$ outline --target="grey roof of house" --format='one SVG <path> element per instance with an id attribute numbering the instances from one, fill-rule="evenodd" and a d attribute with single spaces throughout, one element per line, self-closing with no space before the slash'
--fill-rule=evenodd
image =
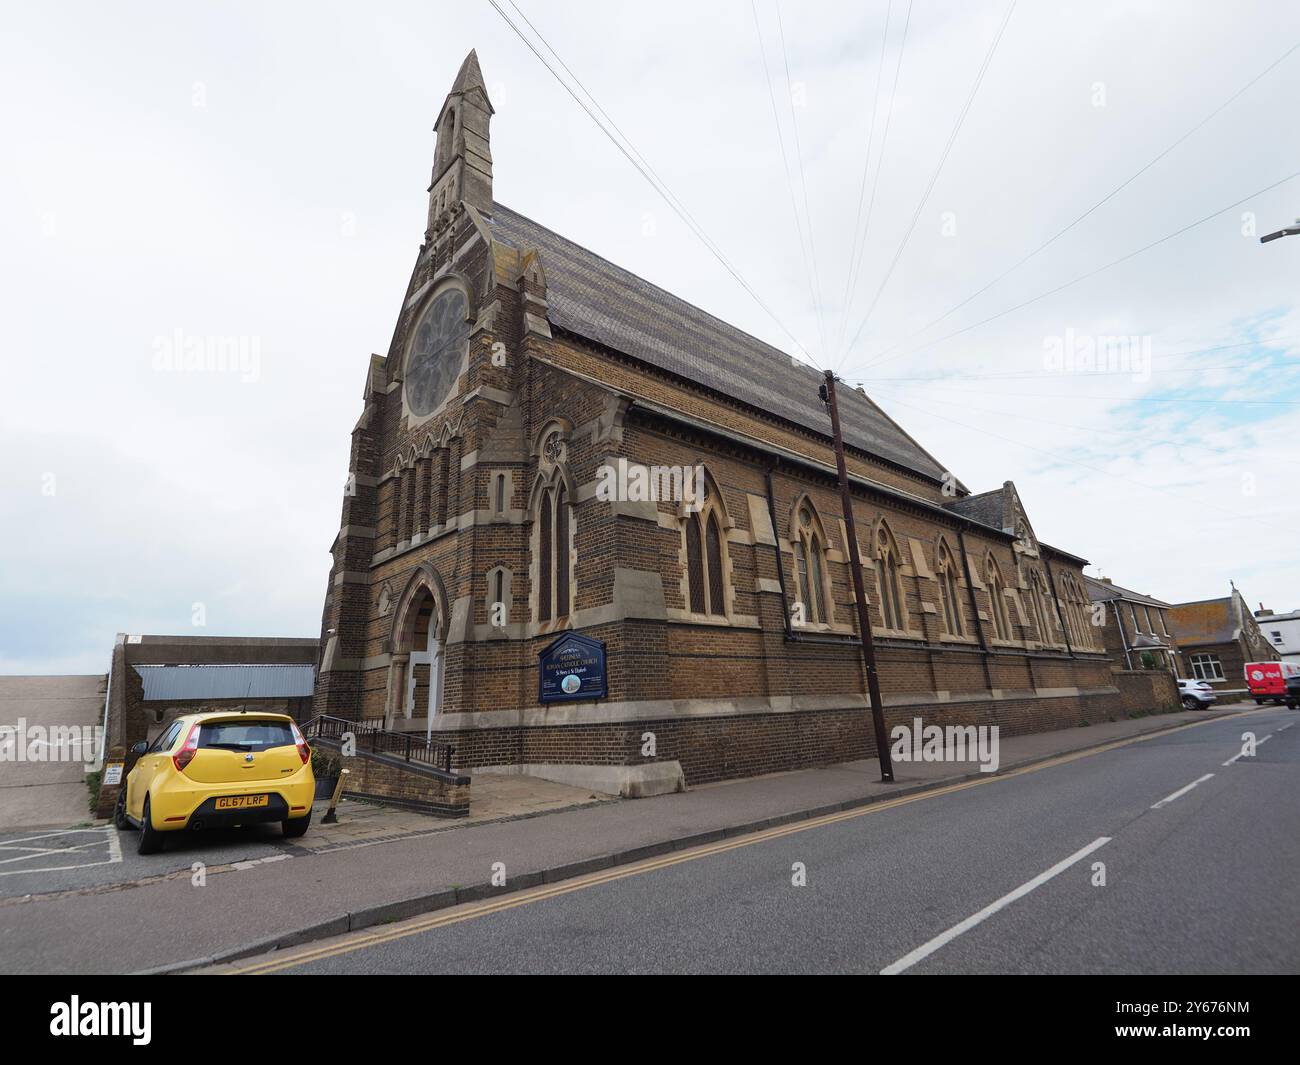
<path id="1" fill-rule="evenodd" d="M 500 204 L 495 204 L 489 223 L 494 239 L 518 250 L 537 249 L 546 280 L 549 317 L 552 325 L 726 395 L 768 413 L 829 437 L 829 419 L 817 393 L 823 375 L 804 363 L 795 364 L 790 356 Z M 850 387 L 838 390 L 843 435 L 847 443 L 926 477 L 942 480 L 945 470 L 867 397 Z"/>
<path id="2" fill-rule="evenodd" d="M 145 701 L 298 697 L 313 695 L 314 666 L 294 664 L 290 665 L 137 665 L 133 666 L 142 678 Z"/>
<path id="3" fill-rule="evenodd" d="M 1090 600 L 1095 602 L 1119 598 L 1165 609 L 1171 607 L 1169 603 L 1144 594 L 1135 592 L 1126 588 L 1084 575 Z"/>
<path id="4" fill-rule="evenodd" d="M 991 491 L 952 500 L 944 504 L 945 508 L 971 520 L 995 529 L 1003 530 L 1004 491 L 1000 488 Z"/>

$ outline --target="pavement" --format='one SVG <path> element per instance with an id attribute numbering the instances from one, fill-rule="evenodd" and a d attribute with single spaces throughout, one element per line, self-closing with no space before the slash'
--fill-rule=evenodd
<path id="1" fill-rule="evenodd" d="M 1294 889 L 1300 862 L 1300 714 L 1271 708 L 1111 745 L 1087 757 L 1061 757 L 1009 772 L 730 838 L 576 878 L 209 968 L 208 972 L 320 974 L 528 973 L 1276 974 L 1300 972 L 1300 894 Z M 1256 750 L 1243 754 L 1246 731 L 1256 738 Z"/>
<path id="2" fill-rule="evenodd" d="M 134 835 L 100 827 L 103 844 L 86 847 L 83 860 L 70 861 L 48 853 L 0 867 L 0 972 L 108 972 L 185 969 L 350 932 L 623 866 L 677 851 L 900 798 L 945 785 L 1003 780 L 1019 766 L 1065 757 L 1092 763 L 1081 751 L 1195 723 L 1197 732 L 1245 707 L 1171 714 L 1002 740 L 1000 778 L 980 773 L 974 763 L 899 762 L 896 784 L 880 784 L 875 760 L 717 784 L 654 799 L 608 803 L 584 795 L 582 804 L 547 812 L 399 833 L 371 831 L 366 838 L 330 842 L 318 823 L 300 841 L 282 841 L 274 828 L 184 836 L 160 856 L 137 856 Z M 45 843 L 0 839 L 0 847 L 56 848 Z M 185 928 L 185 936 L 154 936 L 158 927 Z M 1231 715 L 1229 731 L 1243 719 Z"/>
<path id="3" fill-rule="evenodd" d="M 89 820 L 89 798 L 84 761 L 71 758 L 76 752 L 62 749 L 58 742 L 51 744 L 48 730 L 53 727 L 93 728 L 101 724 L 104 709 L 107 675 L 69 675 L 65 676 L 0 676 L 0 728 L 18 728 L 20 720 L 25 722 L 29 737 L 21 760 L 15 757 L 0 758 L 0 830 L 29 825 L 70 824 Z M 28 753 L 38 753 L 42 760 L 29 760 Z M 30 732 L 36 728 L 42 729 L 42 735 Z"/>

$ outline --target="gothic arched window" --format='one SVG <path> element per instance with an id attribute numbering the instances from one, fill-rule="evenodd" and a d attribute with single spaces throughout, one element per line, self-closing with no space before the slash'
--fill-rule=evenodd
<path id="1" fill-rule="evenodd" d="M 1045 645 L 1055 642 L 1054 637 L 1051 633 L 1048 599 L 1043 576 L 1035 569 L 1030 576 L 1030 596 L 1039 642 Z"/>
<path id="2" fill-rule="evenodd" d="M 906 629 L 905 610 L 901 582 L 899 577 L 900 557 L 896 543 L 886 524 L 882 521 L 877 531 L 877 577 L 883 628 L 902 631 Z"/>
<path id="3" fill-rule="evenodd" d="M 1005 595 L 1005 586 L 995 558 L 991 554 L 987 557 L 985 579 L 988 590 L 996 637 L 1002 640 L 1012 640 L 1011 629 Z"/>
<path id="4" fill-rule="evenodd" d="M 537 591 L 537 621 L 542 622 L 565 619 L 570 611 L 570 517 L 567 490 L 562 480 L 542 490 L 538 500 L 536 553 L 538 586 Z"/>
<path id="5" fill-rule="evenodd" d="M 439 526 L 447 524 L 449 514 L 450 478 L 450 450 L 447 446 L 443 446 L 437 451 L 436 480 L 436 522 Z"/>
<path id="6" fill-rule="evenodd" d="M 956 565 L 946 541 L 941 538 L 937 552 L 937 574 L 945 631 L 952 636 L 959 636 L 963 634 Z"/>
<path id="7" fill-rule="evenodd" d="M 703 506 L 687 514 L 684 521 L 686 596 L 689 611 L 694 614 L 722 617 L 727 616 L 727 558 L 725 544 L 723 513 L 717 492 L 704 488 L 702 492 Z"/>
<path id="8" fill-rule="evenodd" d="M 805 502 L 798 507 L 796 514 L 796 528 L 791 532 L 795 557 L 798 599 L 805 623 L 820 624 L 829 621 L 826 603 L 824 548 L 816 520 L 810 504 Z"/>

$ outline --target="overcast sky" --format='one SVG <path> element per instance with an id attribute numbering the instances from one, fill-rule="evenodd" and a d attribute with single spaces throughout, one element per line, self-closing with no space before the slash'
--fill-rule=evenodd
<path id="1" fill-rule="evenodd" d="M 998 39 L 1009 4 L 891 0 L 802 4 L 742 1 L 641 4 L 521 2 L 521 8 L 771 311 L 756 304 L 486 3 L 29 4 L 10 7 L 0 28 L 0 267 L 5 299 L 0 512 L 0 672 L 105 672 L 114 632 L 316 636 L 347 460 L 369 353 L 385 352 L 424 225 L 435 116 L 467 50 L 476 47 L 496 112 L 492 128 L 496 199 L 743 328 L 857 382 L 974 492 L 1015 480 L 1039 537 L 1092 559 L 1091 572 L 1172 601 L 1225 595 L 1233 578 L 1253 606 L 1300 608 L 1297 488 L 1300 483 L 1300 237 L 1260 245 L 1257 238 L 1300 217 L 1300 177 L 1260 192 L 1299 171 L 1300 50 L 1199 125 L 1300 39 L 1300 6 L 1293 3 L 1059 3 L 1019 0 Z M 1100 336 L 1135 336 L 1138 362 L 1104 375 L 1064 363 L 1063 353 Z M 167 368 L 178 346 L 224 341 L 248 360 L 230 371 L 186 372 Z M 1022 265 L 995 280 L 1132 177 L 1133 181 Z M 1199 221 L 1193 228 L 1073 284 L 1066 284 Z M 956 127 L 995 39 L 978 92 Z"/>

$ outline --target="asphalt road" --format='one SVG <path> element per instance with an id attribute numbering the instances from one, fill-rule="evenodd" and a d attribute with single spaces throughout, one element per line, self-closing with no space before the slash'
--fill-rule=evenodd
<path id="1" fill-rule="evenodd" d="M 321 973 L 907 972 L 922 973 L 1297 973 L 1300 958 L 1300 713 L 1279 709 L 1203 725 L 1080 759 L 844 814 L 797 831 L 790 827 L 598 876 L 465 907 L 244 962 L 234 970 Z M 1255 756 L 1236 758 L 1247 730 L 1261 741 Z M 795 886 L 796 862 L 806 870 L 806 886 Z"/>

